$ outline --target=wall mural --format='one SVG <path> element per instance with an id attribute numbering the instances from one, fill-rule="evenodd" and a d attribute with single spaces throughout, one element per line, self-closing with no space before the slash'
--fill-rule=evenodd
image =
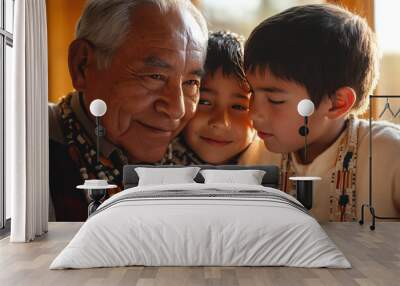
<path id="1" fill-rule="evenodd" d="M 315 5 L 294 6 L 293 1 L 275 1 L 293 8 L 280 7 L 275 15 L 261 16 L 257 5 L 265 10 L 269 1 L 259 1 L 247 10 L 263 21 L 245 25 L 247 40 L 241 35 L 209 24 L 195 6 L 186 4 L 178 9 L 160 8 L 150 5 L 142 5 L 131 10 L 119 4 L 94 4 L 82 9 L 84 1 L 77 1 L 76 7 L 62 6 L 63 1 L 48 1 L 49 37 L 49 110 L 50 184 L 51 195 L 50 220 L 65 221 L 82 221 L 87 218 L 89 198 L 87 193 L 75 188 L 87 179 L 103 179 L 118 187 L 107 191 L 107 198 L 123 190 L 123 166 L 129 164 L 172 165 L 277 165 L 280 169 L 280 189 L 296 197 L 296 185 L 291 176 L 305 176 L 321 179 L 315 183 L 316 195 L 310 197 L 313 215 L 320 221 L 356 221 L 364 198 L 368 197 L 368 122 L 356 118 L 365 111 L 368 94 L 375 88 L 378 77 L 377 53 L 375 40 L 366 20 L 334 5 Z M 382 190 L 376 206 L 383 215 L 396 215 L 400 208 L 400 196 L 393 189 L 400 185 L 398 168 L 391 173 L 378 174 L 373 186 Z M 372 139 L 383 145 L 379 159 L 392 158 L 398 144 L 398 126 L 377 125 L 385 136 Z M 91 113 L 91 103 L 97 99 L 103 100 L 107 109 L 103 116 L 96 118 Z M 64 38 L 51 36 L 57 32 L 52 25 L 59 18 L 70 35 Z M 311 103 L 312 111 L 303 116 L 297 107 L 304 99 Z M 105 129 L 98 148 L 96 133 L 97 122 Z M 76 28 L 72 37 L 70 18 L 77 18 Z M 68 49 L 57 51 L 58 40 L 66 43 Z M 60 84 L 63 72 L 71 85 Z M 211 16 L 222 21 L 215 10 Z M 240 10 L 226 14 L 239 15 Z M 376 172 L 386 169 L 378 166 Z"/>

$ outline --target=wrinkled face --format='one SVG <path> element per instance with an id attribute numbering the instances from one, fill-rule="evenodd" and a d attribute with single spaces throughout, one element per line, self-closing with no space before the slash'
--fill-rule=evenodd
<path id="1" fill-rule="evenodd" d="M 262 73 L 257 70 L 253 73 L 249 73 L 247 77 L 253 91 L 250 106 L 250 114 L 259 137 L 264 140 L 265 145 L 271 152 L 280 153 L 294 152 L 304 148 L 304 138 L 299 133 L 299 128 L 304 125 L 304 118 L 298 114 L 297 107 L 298 103 L 303 99 L 309 99 L 309 95 L 304 87 L 292 81 L 288 81 L 277 78 L 267 69 Z M 309 132 L 307 138 L 309 146 L 321 139 L 324 135 L 330 121 L 325 116 L 328 96 L 314 112 L 309 118 L 308 122 Z"/>
<path id="2" fill-rule="evenodd" d="M 106 129 L 106 136 L 113 143 L 124 148 L 129 154 L 132 161 L 154 162 L 160 160 L 164 154 L 169 143 L 183 128 L 195 112 L 199 97 L 199 89 L 207 39 L 194 19 L 189 12 L 171 11 L 164 15 L 155 6 L 149 5 L 144 5 L 133 12 L 131 30 L 120 48 L 114 53 L 111 64 L 106 70 L 99 70 L 94 63 L 88 68 L 86 87 L 84 91 L 85 101 L 89 102 L 96 98 L 104 99 L 108 108 L 102 122 Z"/>
<path id="3" fill-rule="evenodd" d="M 248 112 L 250 97 L 249 89 L 245 86 L 234 76 L 224 76 L 220 67 L 213 76 L 206 76 L 203 80 L 201 88 L 199 105 L 195 117 L 188 124 L 184 131 L 185 141 L 200 158 L 209 163 L 214 164 L 220 164 L 225 163 L 245 149 L 251 142 L 255 134 Z"/>

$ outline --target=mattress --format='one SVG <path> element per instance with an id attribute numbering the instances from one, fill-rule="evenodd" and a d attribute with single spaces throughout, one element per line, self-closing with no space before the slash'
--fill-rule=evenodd
<path id="1" fill-rule="evenodd" d="M 50 265 L 50 269 L 112 267 L 137 265 L 152 266 L 276 266 L 350 268 L 350 264 L 343 254 L 330 239 L 318 223 L 296 199 L 276 189 L 255 185 L 225 184 L 207 184 L 192 183 L 186 184 L 140 186 L 124 190 L 105 201 L 98 209 L 82 226 L 75 236 Z"/>

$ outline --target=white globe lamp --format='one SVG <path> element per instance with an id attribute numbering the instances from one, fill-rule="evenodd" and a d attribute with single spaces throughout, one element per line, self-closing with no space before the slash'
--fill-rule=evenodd
<path id="1" fill-rule="evenodd" d="M 105 134 L 105 129 L 100 123 L 100 118 L 105 114 L 107 110 L 107 106 L 105 102 L 103 100 L 99 99 L 94 99 L 90 104 L 90 111 L 93 116 L 95 116 L 96 120 L 96 127 L 95 132 L 97 139 L 97 151 L 96 149 L 97 164 L 99 164 L 100 142 L 100 137 L 104 136 Z"/>

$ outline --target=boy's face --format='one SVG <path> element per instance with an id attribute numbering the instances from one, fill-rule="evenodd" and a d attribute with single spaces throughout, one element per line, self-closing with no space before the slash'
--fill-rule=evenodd
<path id="1" fill-rule="evenodd" d="M 202 82 L 200 92 L 200 98 L 197 110 L 194 118 L 190 120 L 184 131 L 185 140 L 195 153 L 203 160 L 212 164 L 219 164 L 227 162 L 247 147 L 251 142 L 255 134 L 249 115 L 250 92 L 248 87 L 244 85 L 234 76 L 224 76 L 220 67 L 213 76 L 207 75 Z"/>
<path id="2" fill-rule="evenodd" d="M 256 71 L 247 75 L 248 80 L 253 90 L 250 107 L 250 115 L 256 129 L 259 137 L 264 140 L 265 147 L 272 152 L 283 153 L 294 152 L 304 148 L 304 138 L 299 134 L 298 130 L 304 123 L 304 118 L 298 114 L 297 105 L 301 100 L 310 98 L 305 87 L 300 85 L 293 81 L 288 81 L 275 77 L 267 68 L 263 74 L 257 69 Z M 326 134 L 329 124 L 328 120 L 325 115 L 329 108 L 331 100 L 327 97 L 322 100 L 320 105 L 309 118 L 308 122 L 309 132 L 307 138 L 309 147 L 316 143 Z"/>

